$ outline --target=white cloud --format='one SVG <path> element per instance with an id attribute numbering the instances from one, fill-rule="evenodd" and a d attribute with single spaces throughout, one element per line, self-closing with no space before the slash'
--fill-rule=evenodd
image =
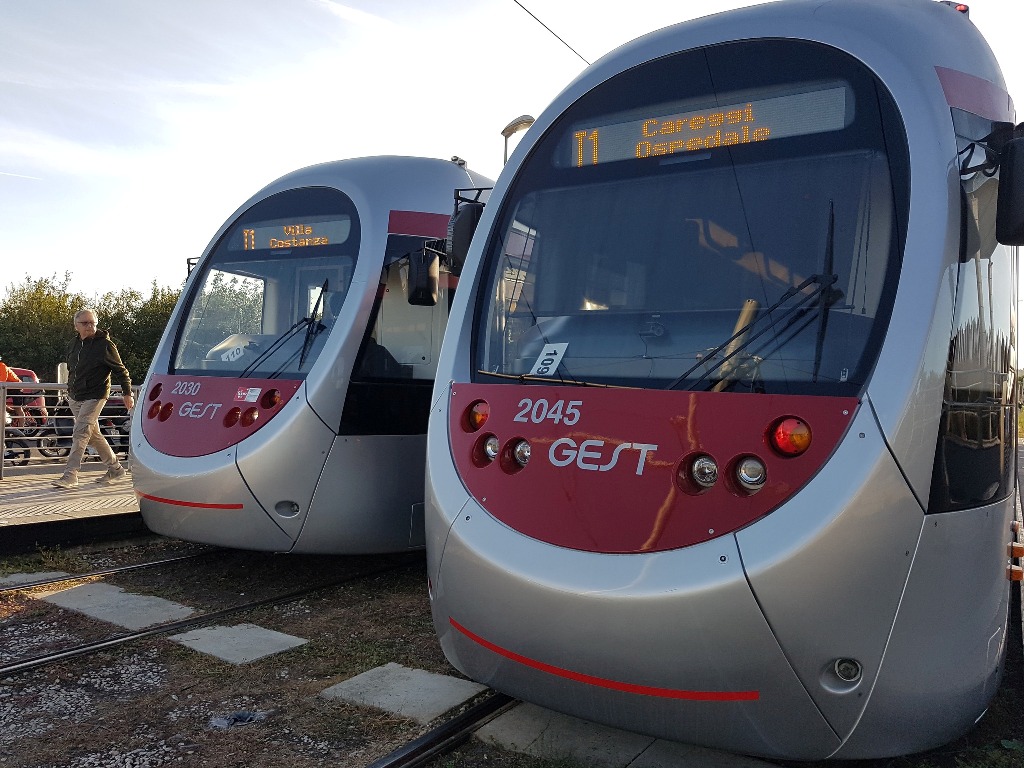
<path id="1" fill-rule="evenodd" d="M 321 6 L 330 13 L 347 22 L 351 22 L 363 26 L 378 29 L 393 29 L 398 26 L 386 18 L 331 0 L 315 0 L 316 4 Z"/>

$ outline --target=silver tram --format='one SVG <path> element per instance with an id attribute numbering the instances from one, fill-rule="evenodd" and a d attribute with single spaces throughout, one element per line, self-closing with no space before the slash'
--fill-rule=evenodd
<path id="1" fill-rule="evenodd" d="M 984 712 L 1001 679 L 1012 574 L 1020 574 L 1008 553 L 1016 487 L 1016 245 L 1024 244 L 1024 145 L 997 61 L 964 10 L 931 0 L 793 0 L 719 14 L 660 30 L 620 47 L 583 72 L 539 118 L 501 174 L 473 238 L 438 368 L 428 434 L 426 523 L 429 586 L 435 625 L 447 658 L 467 676 L 517 697 L 583 718 L 670 739 L 758 755 L 795 759 L 879 757 L 925 750 L 965 733 Z"/>
<path id="2" fill-rule="evenodd" d="M 254 195 L 221 227 L 192 272 L 158 348 L 133 417 L 132 471 L 143 519 L 153 532 L 187 540 L 252 550 L 317 553 L 375 553 L 423 547 L 423 469 L 430 394 L 455 279 L 437 253 L 423 246 L 446 236 L 457 188 L 485 196 L 491 181 L 467 169 L 463 161 L 389 156 L 345 160 L 317 165 L 288 174 Z"/>

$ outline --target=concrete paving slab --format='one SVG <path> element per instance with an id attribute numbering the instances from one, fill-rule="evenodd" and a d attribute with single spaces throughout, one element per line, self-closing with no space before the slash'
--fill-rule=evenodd
<path id="1" fill-rule="evenodd" d="M 69 576 L 67 572 L 56 571 L 52 572 L 22 573 L 14 573 L 4 577 L 0 577 L 0 586 L 16 586 L 16 585 L 51 579 L 61 578 Z"/>
<path id="2" fill-rule="evenodd" d="M 99 582 L 95 582 L 66 589 L 55 590 L 42 598 L 48 602 L 131 630 L 140 630 L 157 624 L 184 619 L 196 612 L 191 608 L 157 597 L 133 594 L 118 587 Z"/>
<path id="3" fill-rule="evenodd" d="M 408 668 L 395 663 L 389 663 L 381 667 L 375 668 L 322 691 L 321 696 L 339 699 L 362 706 L 371 706 L 413 719 L 422 724 L 426 724 L 451 709 L 467 701 L 486 689 L 483 685 L 461 679 Z"/>
<path id="4" fill-rule="evenodd" d="M 243 664 L 306 644 L 308 640 L 267 629 L 253 624 L 241 624 L 233 626 L 215 626 L 199 628 L 188 632 L 170 636 L 170 639 L 193 649 L 235 664 Z"/>
<path id="5" fill-rule="evenodd" d="M 479 729 L 475 735 L 479 740 L 514 751 L 548 759 L 572 758 L 585 764 L 605 768 L 729 768 L 774 768 L 771 764 L 755 758 L 659 739 L 601 725 L 558 713 L 530 704 L 520 704 Z"/>
<path id="6" fill-rule="evenodd" d="M 654 738 L 586 721 L 529 704 L 520 704 L 482 727 L 475 734 L 476 738 L 512 751 L 550 759 L 572 758 L 589 766 L 600 766 L 604 768 L 633 768 L 633 762 L 655 742 Z"/>
<path id="7" fill-rule="evenodd" d="M 629 764 L 629 768 L 678 768 L 683 765 L 692 768 L 776 768 L 773 764 L 752 757 L 658 739 L 633 762 Z"/>

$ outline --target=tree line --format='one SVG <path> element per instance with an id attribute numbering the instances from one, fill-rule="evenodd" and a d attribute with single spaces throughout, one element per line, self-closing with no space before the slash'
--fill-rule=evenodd
<path id="1" fill-rule="evenodd" d="M 90 308 L 98 313 L 99 327 L 108 332 L 115 342 L 134 383 L 142 383 L 182 288 L 159 287 L 154 280 L 148 296 L 132 288 L 90 297 L 69 290 L 71 273 L 65 273 L 64 277 L 53 276 L 42 278 L 25 277 L 21 283 L 11 285 L 0 304 L 0 355 L 8 366 L 32 369 L 42 382 L 55 382 L 58 364 L 64 360 L 66 350 L 75 336 L 72 317 L 79 309 Z"/>

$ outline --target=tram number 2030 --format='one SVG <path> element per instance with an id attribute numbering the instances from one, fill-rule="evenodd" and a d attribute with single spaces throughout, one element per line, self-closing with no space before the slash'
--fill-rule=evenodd
<path id="1" fill-rule="evenodd" d="M 199 393 L 201 386 L 200 382 L 184 380 L 178 380 L 175 384 L 172 390 L 171 394 L 178 394 L 188 396 L 193 396 Z"/>
<path id="2" fill-rule="evenodd" d="M 550 405 L 546 399 L 542 398 L 536 400 L 525 398 L 518 403 L 521 410 L 514 416 L 514 421 L 518 422 L 539 424 L 551 419 L 555 424 L 574 425 L 580 420 L 580 412 L 579 407 L 583 401 L 575 400 L 566 401 L 559 400 Z"/>

